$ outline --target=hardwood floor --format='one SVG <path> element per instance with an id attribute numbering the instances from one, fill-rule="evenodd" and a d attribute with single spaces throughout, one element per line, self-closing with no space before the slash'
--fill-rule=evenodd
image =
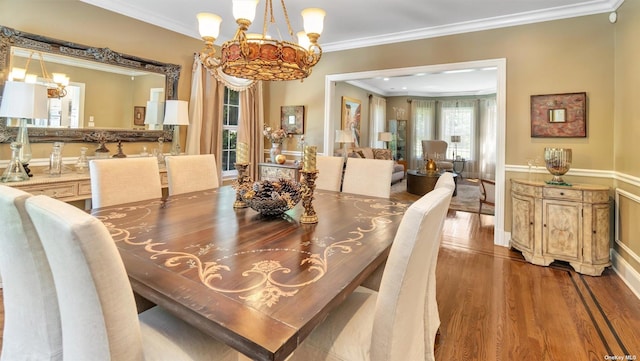
<path id="1" fill-rule="evenodd" d="M 612 356 L 619 356 L 623 360 L 633 360 L 640 355 L 640 301 L 611 269 L 606 269 L 601 277 L 582 276 L 563 263 L 553 263 L 549 268 L 526 263 L 519 252 L 493 245 L 493 217 L 464 212 L 450 211 L 446 220 L 438 262 L 437 285 L 441 324 L 435 352 L 437 361 L 505 360 L 613 360 Z M 4 324 L 4 311 L 0 301 L 0 324 Z M 2 341 L 2 332 L 0 328 L 0 346 Z"/>

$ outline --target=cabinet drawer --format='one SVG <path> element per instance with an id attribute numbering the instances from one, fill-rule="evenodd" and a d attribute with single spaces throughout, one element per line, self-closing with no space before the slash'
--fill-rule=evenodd
<path id="1" fill-rule="evenodd" d="M 578 190 L 558 188 L 549 188 L 545 187 L 543 190 L 543 198 L 551 198 L 563 200 L 582 201 L 582 191 Z"/>
<path id="2" fill-rule="evenodd" d="M 512 182 L 511 184 L 512 188 L 512 192 L 522 195 L 535 196 L 535 191 L 536 187 L 528 185 Z"/>
<path id="3" fill-rule="evenodd" d="M 25 191 L 34 195 L 45 195 L 57 199 L 62 199 L 76 197 L 77 195 L 77 183 L 71 183 L 67 184 L 44 185 L 25 187 L 20 188 Z"/>
<path id="4" fill-rule="evenodd" d="M 584 202 L 589 203 L 608 203 L 609 199 L 609 195 L 607 191 L 584 191 Z"/>
<path id="5" fill-rule="evenodd" d="M 78 194 L 80 195 L 91 196 L 91 182 L 89 181 L 80 181 L 78 184 Z"/>

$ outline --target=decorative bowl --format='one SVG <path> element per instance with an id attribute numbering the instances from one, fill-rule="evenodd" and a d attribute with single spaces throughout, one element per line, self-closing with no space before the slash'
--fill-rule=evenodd
<path id="1" fill-rule="evenodd" d="M 567 173 L 570 168 L 572 160 L 572 150 L 565 148 L 545 148 L 544 153 L 544 158 L 546 169 L 554 176 L 551 180 L 546 182 L 549 184 L 564 185 L 569 185 L 562 178 L 561 176 Z"/>
<path id="2" fill-rule="evenodd" d="M 267 216 L 278 216 L 295 206 L 300 201 L 301 197 L 300 185 L 296 182 L 286 179 L 280 179 L 275 181 L 266 180 L 254 182 L 251 190 L 246 191 L 242 196 L 247 205 L 261 214 Z"/>

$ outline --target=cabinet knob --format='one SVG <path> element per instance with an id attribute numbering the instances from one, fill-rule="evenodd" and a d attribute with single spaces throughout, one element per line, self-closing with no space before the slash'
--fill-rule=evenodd
<path id="1" fill-rule="evenodd" d="M 543 224 L 543 227 L 547 227 L 547 225 L 545 224 Z"/>
<path id="2" fill-rule="evenodd" d="M 564 196 L 564 192 L 560 192 L 560 195 L 563 196 Z"/>

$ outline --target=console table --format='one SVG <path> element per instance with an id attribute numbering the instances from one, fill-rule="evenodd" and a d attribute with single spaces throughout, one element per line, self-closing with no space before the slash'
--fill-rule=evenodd
<path id="1" fill-rule="evenodd" d="M 34 170 L 32 179 L 24 181 L 14 182 L 0 183 L 1 184 L 17 188 L 34 195 L 38 195 L 42 194 L 67 202 L 86 200 L 85 208 L 90 210 L 91 190 L 91 184 L 89 172 L 80 174 L 70 171 L 57 177 L 52 177 L 46 174 Z M 166 170 L 164 167 L 160 169 L 161 186 L 164 188 L 168 187 L 168 179 Z"/>
<path id="2" fill-rule="evenodd" d="M 577 184 L 570 186 L 555 186 L 539 182 L 511 179 L 512 212 L 512 225 L 510 246 L 521 251 L 527 261 L 537 265 L 547 266 L 555 260 L 566 261 L 579 273 L 598 277 L 610 263 L 610 211 L 609 188 L 599 185 Z"/>

